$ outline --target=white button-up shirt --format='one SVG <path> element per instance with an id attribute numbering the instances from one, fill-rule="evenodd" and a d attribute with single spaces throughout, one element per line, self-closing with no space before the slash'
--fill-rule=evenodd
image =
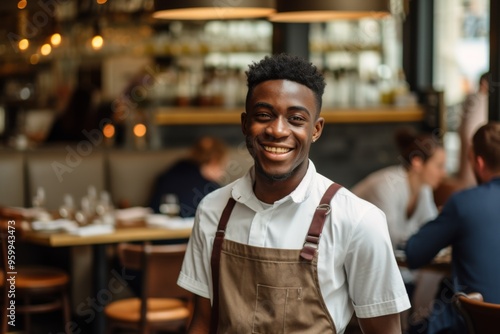
<path id="1" fill-rule="evenodd" d="M 339 334 L 343 333 L 354 310 L 359 318 L 375 317 L 400 312 L 410 307 L 409 300 L 393 254 L 384 214 L 373 205 L 357 197 L 345 188 L 341 188 L 331 201 L 332 213 L 327 217 L 319 245 L 318 273 L 321 292 Z M 199 205 L 195 219 L 193 231 L 178 282 L 180 286 L 203 297 L 212 299 L 212 287 L 210 261 L 214 236 L 223 210 L 231 195 L 237 202 L 229 219 L 225 238 L 241 243 L 261 247 L 288 249 L 301 249 L 315 210 L 327 188 L 331 185 L 332 181 L 317 173 L 313 163 L 309 161 L 308 171 L 298 187 L 291 193 L 270 206 L 263 205 L 256 197 L 253 191 L 254 174 L 252 169 L 242 178 L 206 196 Z"/>

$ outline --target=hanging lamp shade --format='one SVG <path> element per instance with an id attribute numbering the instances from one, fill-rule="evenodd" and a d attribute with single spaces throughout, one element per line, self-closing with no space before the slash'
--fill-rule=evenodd
<path id="1" fill-rule="evenodd" d="M 153 14 L 153 18 L 176 20 L 216 20 L 239 19 L 250 19 L 263 17 L 267 17 L 275 12 L 275 1 L 273 0 L 179 0 L 154 0 L 154 7 L 155 11 Z"/>
<path id="2" fill-rule="evenodd" d="M 269 17 L 270 21 L 277 22 L 319 22 L 340 19 L 379 18 L 390 15 L 389 0 L 277 0 L 276 12 Z"/>

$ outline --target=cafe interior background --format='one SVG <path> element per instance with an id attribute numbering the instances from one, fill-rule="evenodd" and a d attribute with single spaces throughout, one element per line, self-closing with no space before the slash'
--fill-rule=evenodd
<path id="1" fill-rule="evenodd" d="M 390 16 L 349 19 L 339 18 L 318 22 L 278 23 L 264 18 L 223 20 L 224 12 L 210 20 L 154 19 L 154 0 L 27 0 L 8 0 L 0 2 L 0 153 L 17 152 L 28 155 L 39 153 L 68 152 L 68 145 L 77 151 L 76 144 L 44 142 L 52 122 L 68 100 L 71 90 L 80 85 L 91 85 L 96 88 L 95 105 L 106 121 L 98 129 L 102 135 L 98 143 L 91 142 L 91 151 L 122 152 L 175 154 L 187 147 L 200 135 L 213 135 L 223 138 L 237 155 L 236 161 L 246 168 L 249 163 L 239 125 L 239 114 L 243 111 L 246 90 L 245 71 L 249 63 L 276 52 L 288 52 L 307 57 L 323 71 L 327 84 L 322 111 L 327 123 L 321 139 L 312 148 L 311 157 L 320 173 L 348 187 L 376 169 L 398 162 L 398 154 L 392 137 L 396 128 L 404 126 L 433 131 L 443 137 L 448 153 L 447 170 L 451 174 L 457 171 L 460 145 L 457 134 L 464 98 L 476 90 L 478 76 L 489 69 L 489 20 L 490 4 L 489 0 L 389 1 Z M 25 184 L 21 203 L 0 203 L 6 205 L 31 206 L 34 190 Z M 72 303 L 77 305 L 89 292 L 79 286 Z M 0 184 L 1 198 L 5 200 L 11 190 Z M 245 171 L 241 169 L 225 178 L 227 183 Z M 113 204 L 118 205 L 118 198 L 112 198 Z"/>
<path id="2" fill-rule="evenodd" d="M 127 149 L 158 149 L 188 145 L 200 134 L 218 134 L 234 145 L 240 145 L 242 140 L 237 127 L 246 89 L 244 73 L 248 64 L 276 51 L 290 51 L 306 56 L 325 73 L 327 87 L 324 98 L 324 111 L 355 111 L 340 125 L 333 121 L 327 125 L 326 137 L 312 151 L 321 172 L 350 186 L 370 171 L 394 162 L 394 151 L 391 133 L 398 121 L 372 123 L 369 117 L 357 116 L 356 111 L 392 110 L 396 113 L 422 108 L 421 90 L 433 89 L 444 94 L 445 122 L 436 125 L 446 131 L 450 151 L 449 171 L 454 173 L 456 166 L 456 141 L 453 133 L 457 127 L 461 104 L 467 94 L 476 89 L 478 76 L 488 69 L 489 0 L 464 0 L 420 1 L 433 16 L 426 18 L 425 26 L 433 27 L 430 45 L 407 46 L 404 40 L 410 5 L 417 9 L 415 2 L 390 1 L 392 17 L 289 24 L 272 23 L 265 19 L 241 20 L 182 21 L 153 19 L 153 0 L 106 1 L 86 0 L 46 1 L 46 6 L 40 6 L 40 1 L 9 1 L 0 4 L 2 40 L 0 47 L 0 144 L 5 148 L 32 150 L 40 147 L 54 117 L 68 98 L 69 92 L 80 83 L 91 84 L 98 89 L 98 103 L 112 107 L 142 71 L 152 78 L 131 92 L 133 109 L 109 136 L 108 147 Z M 404 65 L 413 59 L 403 53 L 418 53 L 430 48 L 432 59 L 424 70 L 432 69 L 431 80 L 423 78 L 425 87 L 419 87 L 412 72 L 419 64 Z M 138 139 L 133 129 L 138 123 L 147 126 L 144 138 Z M 210 119 L 209 114 L 215 111 L 228 113 L 222 120 Z M 409 118 L 411 123 L 420 123 L 418 117 Z M 23 2 L 27 8 L 19 9 Z"/>

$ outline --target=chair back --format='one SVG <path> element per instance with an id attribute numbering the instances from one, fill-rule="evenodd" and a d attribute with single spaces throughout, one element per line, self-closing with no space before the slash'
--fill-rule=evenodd
<path id="1" fill-rule="evenodd" d="M 25 170 L 25 158 L 24 153 L 0 150 L 0 205 L 7 206 L 13 206 L 22 207 L 25 203 L 25 176 L 24 178 Z"/>
<path id="2" fill-rule="evenodd" d="M 148 297 L 161 298 L 177 298 L 189 301 L 192 297 L 191 293 L 182 288 L 177 285 L 177 279 L 180 272 L 187 244 L 164 245 L 134 244 L 123 243 L 118 246 L 118 253 L 121 264 L 127 269 L 140 270 L 142 273 L 142 296 L 143 300 Z"/>
<path id="3" fill-rule="evenodd" d="M 476 292 L 468 294 L 462 293 L 455 294 L 454 299 L 454 304 L 455 306 L 463 317 L 467 325 L 468 333 L 473 334 L 492 334 L 500 332 L 500 304 L 496 304 L 484 302 L 481 294 Z"/>

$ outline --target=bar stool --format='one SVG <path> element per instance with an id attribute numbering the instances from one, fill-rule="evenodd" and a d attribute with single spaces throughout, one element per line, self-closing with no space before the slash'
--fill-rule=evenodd
<path id="1" fill-rule="evenodd" d="M 69 275 L 61 269 L 43 266 L 19 266 L 15 265 L 15 258 L 17 242 L 17 233 L 13 233 L 14 229 L 9 229 L 9 221 L 3 219 L 0 223 L 0 255 L 2 259 L 0 267 L 0 288 L 2 291 L 2 308 L 0 313 L 2 318 L 1 333 L 7 333 L 10 312 L 9 307 L 15 301 L 15 310 L 14 317 L 20 314 L 24 314 L 24 329 L 26 333 L 30 333 L 31 327 L 30 314 L 50 312 L 60 310 L 63 312 L 63 327 L 70 322 L 70 308 L 68 288 L 69 282 Z M 9 256 L 14 262 L 9 262 Z M 15 297 L 11 294 L 15 293 Z"/>

